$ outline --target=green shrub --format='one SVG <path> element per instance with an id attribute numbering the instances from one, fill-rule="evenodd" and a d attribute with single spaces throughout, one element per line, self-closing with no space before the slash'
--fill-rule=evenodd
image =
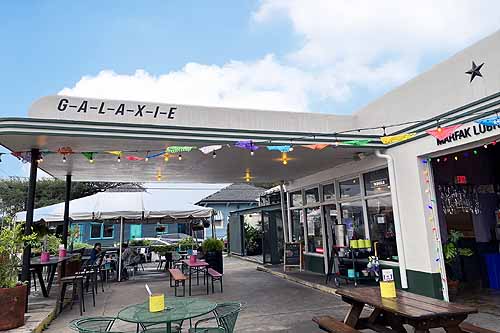
<path id="1" fill-rule="evenodd" d="M 165 256 L 167 252 L 171 252 L 176 250 L 176 246 L 172 245 L 159 245 L 155 246 L 152 246 L 150 247 L 151 251 L 157 253 L 162 256 Z"/>
<path id="2" fill-rule="evenodd" d="M 149 240 L 139 240 L 131 239 L 129 243 L 130 246 L 149 246 L 151 245 L 151 241 Z"/>
<path id="3" fill-rule="evenodd" d="M 92 248 L 94 247 L 90 244 L 81 242 L 77 242 L 73 244 L 73 250 L 78 250 L 84 248 Z"/>
<path id="4" fill-rule="evenodd" d="M 184 251 L 190 249 L 197 247 L 197 244 L 195 240 L 191 237 L 188 237 L 181 240 L 177 243 L 177 246 L 181 248 L 180 249 Z"/>
<path id="5" fill-rule="evenodd" d="M 208 238 L 210 239 L 206 239 L 202 244 L 203 251 L 206 253 L 210 252 L 214 252 L 221 251 L 224 249 L 224 242 L 215 238 Z"/>

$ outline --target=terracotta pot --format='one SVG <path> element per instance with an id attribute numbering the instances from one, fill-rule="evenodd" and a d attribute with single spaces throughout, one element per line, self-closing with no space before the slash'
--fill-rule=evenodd
<path id="1" fill-rule="evenodd" d="M 456 300 L 458 294 L 460 281 L 456 280 L 447 280 L 448 290 L 449 300 L 452 301 Z"/>
<path id="2" fill-rule="evenodd" d="M 24 325 L 24 320 L 26 303 L 27 287 L 26 285 L 22 285 L 12 288 L 0 288 L 0 331 L 16 328 L 20 326 Z"/>

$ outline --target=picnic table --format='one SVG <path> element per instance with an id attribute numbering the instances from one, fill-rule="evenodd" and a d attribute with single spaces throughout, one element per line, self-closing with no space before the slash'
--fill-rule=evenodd
<path id="1" fill-rule="evenodd" d="M 204 270 L 205 272 L 204 277 L 207 288 L 207 294 L 209 293 L 208 282 L 208 273 L 207 275 L 209 265 L 205 260 L 199 259 L 198 259 L 194 262 L 190 262 L 189 258 L 184 260 L 181 260 L 182 263 L 188 267 L 189 273 L 189 281 L 188 286 L 189 296 L 191 296 L 192 276 L 192 271 L 196 272 L 197 276 L 197 285 L 199 285 L 199 272 Z"/>
<path id="2" fill-rule="evenodd" d="M 177 323 L 207 314 L 215 310 L 217 303 L 205 300 L 193 298 L 165 298 L 165 310 L 158 312 L 149 312 L 149 302 L 128 306 L 119 312 L 117 318 L 126 322 L 147 326 L 165 324 L 166 332 L 168 333 L 172 332 L 172 323 Z"/>
<path id="3" fill-rule="evenodd" d="M 476 313 L 477 309 L 467 306 L 443 301 L 399 290 L 398 289 L 396 298 L 381 298 L 379 287 L 365 287 L 367 288 L 344 289 L 339 289 L 335 292 L 341 296 L 343 300 L 352 305 L 343 322 L 352 328 L 361 329 L 371 329 L 378 332 L 407 332 L 403 325 L 406 324 L 414 327 L 416 332 L 427 332 L 432 328 L 443 328 L 448 332 L 463 332 L 459 325 L 466 319 L 469 314 Z M 366 304 L 374 308 L 369 317 L 365 318 L 360 318 L 361 313 Z"/>
<path id="4" fill-rule="evenodd" d="M 37 257 L 31 258 L 30 267 L 34 269 L 39 281 L 41 290 L 44 297 L 49 297 L 49 295 L 56 271 L 57 271 L 57 266 L 64 263 L 75 255 L 69 255 L 64 257 L 58 257 L 56 256 L 52 257 L 47 261 L 41 261 L 41 257 Z M 43 268 L 47 266 L 47 273 L 48 279 L 46 285 L 43 276 Z"/>

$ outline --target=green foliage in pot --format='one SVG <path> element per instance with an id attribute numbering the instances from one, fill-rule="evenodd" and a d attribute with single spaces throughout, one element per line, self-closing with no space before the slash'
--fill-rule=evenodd
<path id="1" fill-rule="evenodd" d="M 224 249 L 224 245 L 223 241 L 215 238 L 208 238 L 210 239 L 206 239 L 202 244 L 202 248 L 204 253 L 212 252 L 216 252 L 221 251 Z"/>
<path id="2" fill-rule="evenodd" d="M 37 235 L 34 233 L 28 236 L 24 236 L 24 224 L 19 223 L 15 224 L 11 221 L 6 219 L 4 222 L 4 226 L 0 232 L 0 288 L 12 288 L 19 284 L 18 275 L 18 267 L 21 265 L 22 259 L 21 255 L 26 245 L 24 244 L 35 245 L 37 240 Z"/>
<path id="3" fill-rule="evenodd" d="M 162 256 L 165 256 L 167 252 L 171 252 L 176 250 L 176 246 L 172 245 L 158 245 L 154 246 L 151 246 L 150 249 L 151 251 L 156 253 Z"/>
<path id="4" fill-rule="evenodd" d="M 38 234 L 37 233 L 38 238 L 37 240 L 38 244 L 34 247 L 33 246 L 32 252 L 38 254 L 42 252 L 42 250 L 49 252 L 52 256 L 58 254 L 59 249 L 59 245 L 62 244 L 62 239 L 53 234 L 49 234 L 44 237 L 40 239 Z"/>
<path id="5" fill-rule="evenodd" d="M 461 270 L 459 262 L 459 256 L 471 256 L 475 253 L 471 249 L 467 248 L 460 248 L 458 244 L 459 240 L 463 237 L 463 233 L 455 230 L 450 230 L 448 236 L 448 240 L 443 246 L 443 253 L 445 261 L 445 266 L 448 280 L 460 280 L 461 276 Z"/>

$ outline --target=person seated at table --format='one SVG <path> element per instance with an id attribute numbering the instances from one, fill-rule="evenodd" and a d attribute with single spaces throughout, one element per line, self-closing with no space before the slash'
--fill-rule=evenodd
<path id="1" fill-rule="evenodd" d="M 132 266 L 136 264 L 136 260 L 137 254 L 133 249 L 129 247 L 127 243 L 123 243 L 122 246 L 123 251 L 122 254 L 122 274 L 124 277 L 124 279 L 128 279 L 128 273 L 127 268 L 128 266 Z"/>
<path id="2" fill-rule="evenodd" d="M 93 265 L 94 264 L 95 264 L 102 250 L 102 248 L 101 243 L 97 242 L 99 243 L 95 243 L 90 255 L 89 263 Z"/>

